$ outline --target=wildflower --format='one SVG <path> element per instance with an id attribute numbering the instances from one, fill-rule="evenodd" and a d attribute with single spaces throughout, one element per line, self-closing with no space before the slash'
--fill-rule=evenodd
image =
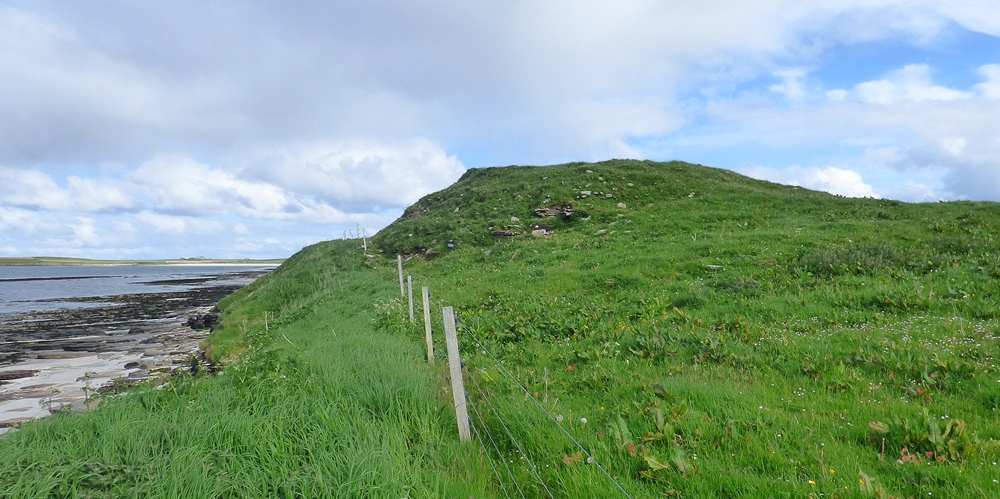
<path id="1" fill-rule="evenodd" d="M 561 415 L 557 415 L 556 420 L 561 423 L 564 420 L 563 415 L 559 414 Z"/>
<path id="2" fill-rule="evenodd" d="M 815 486 L 815 481 L 811 480 L 808 481 L 809 485 L 814 486 Z"/>
<path id="3" fill-rule="evenodd" d="M 583 417 L 585 418 L 581 418 L 580 421 L 583 424 L 587 424 L 587 418 Z"/>
<path id="4" fill-rule="evenodd" d="M 831 475 L 835 473 L 835 470 L 832 468 L 829 469 L 829 474 L 831 474 Z"/>

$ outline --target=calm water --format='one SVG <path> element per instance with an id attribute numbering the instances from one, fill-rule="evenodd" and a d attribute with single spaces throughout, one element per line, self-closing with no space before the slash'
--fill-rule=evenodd
<path id="1" fill-rule="evenodd" d="M 230 278 L 238 283 L 241 272 L 270 269 L 274 266 L 225 266 L 193 265 L 189 266 L 0 266 L 0 317 L 34 311 L 88 307 L 98 304 L 67 301 L 49 302 L 38 300 L 57 299 L 70 299 L 80 297 L 98 297 L 129 294 L 180 291 L 198 287 L 198 284 L 182 283 L 173 284 L 151 283 L 157 281 L 191 279 L 208 277 L 225 279 Z M 219 285 L 225 281 L 212 281 L 212 285 Z"/>

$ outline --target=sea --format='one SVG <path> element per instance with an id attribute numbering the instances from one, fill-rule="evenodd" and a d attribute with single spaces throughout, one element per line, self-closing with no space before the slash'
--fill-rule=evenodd
<path id="1" fill-rule="evenodd" d="M 203 279 L 212 279 L 211 286 L 225 285 L 228 278 L 237 283 L 242 282 L 241 274 L 249 271 L 270 270 L 275 266 L 237 265 L 107 265 L 103 266 L 0 266 L 0 318 L 36 311 L 83 308 L 106 305 L 111 303 L 73 301 L 74 298 L 96 297 L 191 290 L 198 287 Z"/>

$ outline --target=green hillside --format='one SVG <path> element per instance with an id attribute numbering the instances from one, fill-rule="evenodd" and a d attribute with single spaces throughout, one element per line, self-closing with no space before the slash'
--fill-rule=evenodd
<path id="1" fill-rule="evenodd" d="M 128 397 L 105 398 L 93 412 L 60 414 L 0 438 L 0 496 L 319 497 L 993 497 L 1000 495 L 1000 387 L 997 283 L 1000 276 L 1000 204 L 966 202 L 910 204 L 887 200 L 852 199 L 750 179 L 728 171 L 683 163 L 616 160 L 601 163 L 469 170 L 456 184 L 423 198 L 361 248 L 361 241 L 332 241 L 307 247 L 269 275 L 220 303 L 223 326 L 205 343 L 212 357 L 228 365 L 219 375 L 177 376 L 164 389 L 140 388 Z M 441 323 L 441 306 L 452 306 L 461 322 L 459 332 L 475 439 L 458 444 Z M 421 321 L 411 324 L 396 279 L 397 253 L 416 285 L 431 288 L 437 364 L 425 363 Z"/>
<path id="2" fill-rule="evenodd" d="M 910 204 L 887 200 L 852 199 L 754 180 L 727 171 L 676 162 L 607 161 L 602 163 L 472 170 L 450 188 L 424 197 L 373 239 L 386 254 L 411 254 L 408 271 L 433 290 L 438 304 L 453 306 L 466 325 L 530 390 L 547 393 L 557 412 L 589 421 L 570 430 L 637 496 L 751 496 L 860 495 L 993 497 L 997 493 L 1000 384 L 997 336 L 1000 204 L 970 202 Z M 574 448 L 524 397 L 470 338 L 464 338 L 471 375 L 481 377 L 511 432 L 529 442 L 524 450 L 553 471 L 543 477 L 565 497 L 612 496 L 620 492 L 591 467 L 575 464 Z M 572 212 L 550 218 L 535 217 L 535 209 L 570 204 Z M 486 426 L 504 435 L 499 420 L 486 416 Z M 546 232 L 532 234 L 532 226 L 541 224 Z"/>

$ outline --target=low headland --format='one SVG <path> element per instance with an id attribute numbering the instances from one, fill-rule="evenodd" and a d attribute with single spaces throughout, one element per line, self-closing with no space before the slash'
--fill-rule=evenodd
<path id="1" fill-rule="evenodd" d="M 987 202 L 911 203 L 877 199 L 853 199 L 750 179 L 731 172 L 687 163 L 614 160 L 608 162 L 469 170 L 456 184 L 421 199 L 371 239 L 324 242 L 305 248 L 272 272 L 219 302 L 220 324 L 201 346 L 220 372 L 177 372 L 164 384 L 138 385 L 123 395 L 99 397 L 92 411 L 69 411 L 22 426 L 0 440 L 0 496 L 301 497 L 996 497 L 1000 487 L 1000 308 L 996 297 L 1000 273 L 1000 204 Z M 452 397 L 441 309 L 452 306 L 460 321 L 458 333 L 467 397 Z M 435 363 L 428 363 L 419 289 L 429 287 Z M 416 290 L 416 320 L 412 322 L 397 276 L 398 255 Z M 453 401 L 466 400 L 474 435 L 470 442 L 459 442 Z"/>

